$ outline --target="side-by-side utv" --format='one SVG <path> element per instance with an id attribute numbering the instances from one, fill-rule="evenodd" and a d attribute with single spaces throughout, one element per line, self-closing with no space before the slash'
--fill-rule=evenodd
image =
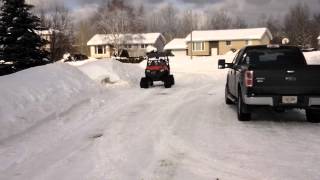
<path id="1" fill-rule="evenodd" d="M 145 71 L 145 77 L 141 78 L 140 85 L 141 88 L 148 88 L 151 86 L 153 86 L 153 82 L 156 81 L 161 81 L 164 83 L 164 87 L 167 88 L 171 88 L 171 86 L 175 84 L 174 77 L 174 76 L 170 74 L 170 71 L 169 56 L 173 56 L 171 52 L 149 52 L 151 53 L 147 53 L 147 65 Z"/>

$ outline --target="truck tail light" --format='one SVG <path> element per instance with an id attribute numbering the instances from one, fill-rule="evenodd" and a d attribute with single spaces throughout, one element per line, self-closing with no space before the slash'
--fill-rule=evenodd
<path id="1" fill-rule="evenodd" d="M 248 87 L 253 87 L 253 83 L 254 79 L 253 77 L 254 75 L 254 71 L 250 71 L 248 70 L 246 71 L 245 72 L 245 86 Z"/>

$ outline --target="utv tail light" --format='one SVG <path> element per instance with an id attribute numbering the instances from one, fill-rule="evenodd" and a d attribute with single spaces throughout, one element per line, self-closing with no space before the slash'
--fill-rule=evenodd
<path id="1" fill-rule="evenodd" d="M 253 80 L 254 72 L 252 71 L 245 71 L 245 86 L 248 87 L 253 87 Z"/>

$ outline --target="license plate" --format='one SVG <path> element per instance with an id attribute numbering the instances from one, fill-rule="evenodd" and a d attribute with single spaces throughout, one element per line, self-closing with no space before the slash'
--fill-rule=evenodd
<path id="1" fill-rule="evenodd" d="M 282 103 L 285 104 L 297 104 L 298 102 L 298 97 L 296 96 L 283 96 L 282 99 Z"/>

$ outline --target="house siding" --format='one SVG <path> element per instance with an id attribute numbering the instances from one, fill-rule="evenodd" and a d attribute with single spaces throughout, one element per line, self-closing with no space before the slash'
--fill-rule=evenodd
<path id="1" fill-rule="evenodd" d="M 218 55 L 223 55 L 230 51 L 231 49 L 235 49 L 238 50 L 248 45 L 265 45 L 270 44 L 270 39 L 268 35 L 266 33 L 261 40 L 233 40 L 230 45 L 227 45 L 227 41 L 216 41 L 204 42 L 204 43 L 205 46 L 204 51 L 193 51 L 192 54 L 194 56 L 208 56 L 215 55 L 211 53 L 212 48 L 216 48 L 217 49 Z M 187 55 L 191 56 L 191 49 L 192 47 L 190 41 L 187 46 L 188 47 L 187 51 L 188 49 Z"/>
<path id="2" fill-rule="evenodd" d="M 141 39 L 138 39 L 140 40 L 134 39 L 134 41 L 129 41 L 128 39 L 128 44 L 125 40 L 122 45 L 121 43 L 120 45 L 120 49 L 126 49 L 128 52 L 130 57 L 137 57 L 144 56 L 146 55 L 147 47 L 148 46 L 150 45 L 155 47 L 156 48 L 160 51 L 162 51 L 165 45 L 166 41 L 164 37 L 161 34 L 157 33 L 153 33 L 151 37 L 147 34 L 146 33 L 146 38 L 150 38 L 145 40 L 141 38 L 145 38 L 142 36 L 137 36 L 139 34 L 135 34 L 136 37 Z M 87 43 L 89 48 L 90 54 L 91 57 L 100 59 L 103 58 L 110 58 L 113 54 L 113 48 L 110 48 L 109 43 L 109 41 L 104 41 L 102 42 L 106 45 L 102 45 L 106 47 L 106 52 L 102 54 L 96 54 L 96 53 L 95 49 L 96 45 L 101 43 L 101 38 L 105 36 L 101 34 L 97 34 L 91 38 Z M 100 43 L 96 43 L 96 42 L 100 42 Z M 130 48 L 129 46 L 125 45 L 130 45 Z"/>
<path id="3" fill-rule="evenodd" d="M 132 45 L 132 48 L 128 49 L 127 48 L 130 57 L 136 57 L 145 56 L 146 54 L 146 50 L 145 48 L 141 48 L 141 45 Z"/>
<path id="4" fill-rule="evenodd" d="M 234 49 L 238 50 L 248 45 L 265 45 L 270 44 L 270 42 L 271 40 L 267 34 L 266 34 L 261 38 L 263 39 L 255 40 L 233 40 L 230 45 L 227 45 L 227 41 L 215 41 L 205 42 L 205 50 L 203 51 L 193 51 L 193 56 L 208 56 L 215 55 L 211 53 L 212 48 L 216 48 L 218 53 L 218 55 L 223 55 L 230 51 L 232 49 Z M 188 53 L 186 53 L 190 56 L 191 55 L 190 50 L 191 52 L 191 43 L 188 43 Z"/>
<path id="5" fill-rule="evenodd" d="M 258 40 L 253 40 L 252 43 L 253 41 L 252 45 L 266 45 L 270 44 L 271 40 L 267 34 L 265 34 L 262 39 Z"/>
<path id="6" fill-rule="evenodd" d="M 231 49 L 235 49 L 237 50 L 242 48 L 246 46 L 247 44 L 246 45 L 247 40 L 234 40 L 236 41 L 231 41 L 231 44 L 229 45 L 225 44 L 228 42 L 226 41 L 219 41 L 219 46 L 218 53 L 219 55 L 223 55 L 230 51 Z M 255 42 L 251 42 L 253 45 L 254 43 Z M 249 40 L 249 45 L 250 43 L 250 42 Z"/>

